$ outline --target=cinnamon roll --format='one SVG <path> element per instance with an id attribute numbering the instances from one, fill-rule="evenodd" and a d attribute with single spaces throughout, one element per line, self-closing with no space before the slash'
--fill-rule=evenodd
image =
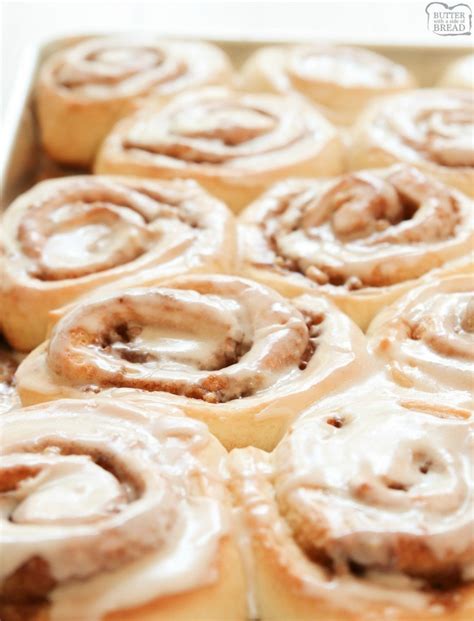
<path id="1" fill-rule="evenodd" d="M 157 286 L 124 290 L 93 296 L 78 303 L 61 317 L 52 330 L 50 338 L 27 357 L 17 371 L 18 390 L 23 403 L 28 404 L 64 397 L 86 397 L 92 393 L 104 391 L 119 396 L 126 389 L 150 392 L 164 403 L 181 407 L 189 416 L 204 421 L 226 447 L 256 445 L 266 449 L 274 446 L 292 419 L 304 408 L 340 386 L 357 381 L 370 367 L 363 335 L 351 321 L 322 296 L 307 295 L 288 301 L 272 290 L 253 282 L 230 276 L 210 275 L 180 278 Z"/>
<path id="2" fill-rule="evenodd" d="M 193 178 L 235 210 L 239 210 L 259 194 L 271 183 L 283 177 L 311 175 L 319 176 L 336 174 L 342 171 L 342 144 L 335 129 L 302 98 L 292 95 L 286 96 L 236 93 L 222 88 L 208 88 L 179 96 L 163 108 L 150 105 L 118 123 L 102 145 L 95 166 L 96 173 L 129 174 L 148 177 L 169 178 L 182 177 Z"/>
<path id="3" fill-rule="evenodd" d="M 474 89 L 474 54 L 470 54 L 461 57 L 449 65 L 443 75 L 439 83 L 440 86 L 452 88 L 457 88 Z"/>
<path id="4" fill-rule="evenodd" d="M 363 49 L 311 44 L 313 45 L 271 46 L 258 49 L 246 62 L 241 73 L 241 84 L 243 88 L 255 91 L 267 91 L 281 93 L 298 92 L 307 97 L 328 119 L 337 124 L 350 125 L 370 100 L 377 96 L 395 93 L 415 86 L 416 82 L 411 73 L 404 67 L 376 53 Z"/>
<path id="5" fill-rule="evenodd" d="M 316 289 L 327 295 L 364 329 L 379 309 L 415 285 L 417 279 L 425 275 L 453 272 L 468 268 L 474 242 L 473 202 L 469 198 L 420 172 L 415 168 L 404 165 L 396 165 L 387 169 L 349 173 L 335 179 L 291 179 L 276 185 L 251 205 L 240 215 L 242 260 L 241 269 L 244 274 L 271 286 L 289 297 Z M 466 264 L 457 264 L 462 259 Z"/>
<path id="6" fill-rule="evenodd" d="M 406 162 L 450 185 L 454 186 L 469 195 L 474 196 L 474 93 L 464 90 L 432 89 L 423 89 L 383 98 L 372 105 L 360 118 L 355 126 L 352 146 L 349 157 L 349 164 L 352 169 L 372 168 L 386 166 L 396 162 Z"/>
<path id="7" fill-rule="evenodd" d="M 474 612 L 473 566 L 474 552 L 473 476 L 474 432 L 472 412 L 447 406 L 442 408 L 437 401 L 412 401 L 398 397 L 375 380 L 364 394 L 359 387 L 303 414 L 273 452 L 269 454 L 255 448 L 237 449 L 231 453 L 231 483 L 252 550 L 251 560 L 254 606 L 262 620 L 314 620 L 337 621 L 341 619 L 460 620 L 471 619 Z"/>
<path id="8" fill-rule="evenodd" d="M 224 484 L 225 451 L 201 423 L 184 417 L 181 411 L 147 399 L 114 401 L 95 399 L 91 400 L 65 400 L 8 413 L 0 419 L 2 443 L 0 461 L 0 538 L 2 545 L 0 584 L 2 620 L 25 619 L 57 621 L 144 620 L 245 619 L 245 590 L 238 552 L 230 528 L 230 504 Z"/>
<path id="9" fill-rule="evenodd" d="M 0 415 L 20 405 L 20 401 L 16 389 L 14 376 L 17 368 L 23 357 L 18 353 L 11 350 L 4 344 L 0 337 Z"/>
<path id="10" fill-rule="evenodd" d="M 436 280 L 414 289 L 395 303 L 382 311 L 373 321 L 368 332 L 372 351 L 386 364 L 390 377 L 401 386 L 437 393 L 441 390 L 464 393 L 466 402 L 474 404 L 474 277 L 472 273 Z"/>
<path id="11" fill-rule="evenodd" d="M 42 182 L 16 200 L 5 213 L 0 238 L 5 248 L 4 281 L 0 291 L 0 306 L 4 308 L 3 327 L 6 338 L 17 349 L 30 350 L 44 339 L 49 311 L 66 304 L 83 294 L 108 283 L 120 283 L 129 286 L 167 278 L 183 273 L 209 271 L 229 271 L 234 264 L 235 227 L 232 216 L 225 206 L 207 194 L 192 181 L 181 180 L 156 182 L 140 179 L 92 176 L 78 176 Z"/>
<path id="12" fill-rule="evenodd" d="M 101 142 L 117 120 L 134 109 L 140 99 L 151 97 L 161 105 L 172 96 L 187 89 L 209 84 L 230 83 L 232 72 L 230 62 L 222 50 L 211 44 L 195 41 L 179 41 L 136 38 L 107 37 L 87 39 L 54 54 L 46 60 L 40 71 L 36 92 L 36 102 L 43 146 L 53 159 L 66 164 L 85 167 L 90 165 Z"/>

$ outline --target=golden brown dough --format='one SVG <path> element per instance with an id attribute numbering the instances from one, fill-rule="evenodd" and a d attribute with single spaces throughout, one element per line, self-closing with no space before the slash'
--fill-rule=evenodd
<path id="1" fill-rule="evenodd" d="M 160 40 L 154 38 L 132 37 L 108 37 L 87 39 L 54 54 L 47 59 L 40 71 L 36 93 L 36 101 L 43 146 L 53 159 L 66 164 L 84 167 L 91 165 L 100 143 L 117 120 L 133 110 L 141 99 L 149 97 L 161 104 L 165 102 L 172 96 L 187 89 L 208 84 L 225 84 L 230 81 L 232 74 L 230 62 L 220 48 L 204 42 Z"/>
<path id="2" fill-rule="evenodd" d="M 272 183 L 287 176 L 322 176 L 342 172 L 343 162 L 342 143 L 336 130 L 302 98 L 295 95 L 243 94 L 220 88 L 207 88 L 179 96 L 162 109 L 154 104 L 146 107 L 117 124 L 104 142 L 96 160 L 95 173 L 130 174 L 154 178 L 193 178 L 227 204 L 235 211 L 239 211 Z"/>

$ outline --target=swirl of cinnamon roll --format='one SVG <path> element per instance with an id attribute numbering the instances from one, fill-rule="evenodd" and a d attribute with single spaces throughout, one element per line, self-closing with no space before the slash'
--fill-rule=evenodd
<path id="1" fill-rule="evenodd" d="M 342 169 L 342 145 L 335 129 L 303 99 L 293 95 L 285 96 L 237 93 L 221 88 L 208 88 L 176 97 L 164 108 L 150 105 L 118 123 L 103 143 L 94 167 L 97 173 L 128 174 L 150 177 L 168 178 L 180 177 L 193 178 L 237 211 L 263 191 L 268 184 L 284 176 L 321 175 L 339 173 Z"/>
<path id="2" fill-rule="evenodd" d="M 210 588 L 207 607 L 208 618 L 219 618 L 220 603 L 217 597 L 225 589 L 239 585 L 241 577 L 235 547 L 228 535 L 228 502 L 220 471 L 226 452 L 201 423 L 185 418 L 180 410 L 144 398 L 132 400 L 65 400 L 8 413 L 0 419 L 2 442 L 0 458 L 0 537 L 2 545 L 2 566 L 0 572 L 1 610 L 5 615 L 27 611 L 47 610 L 47 618 L 59 621 L 103 619 L 110 613 L 121 611 L 124 618 L 145 619 L 164 610 L 171 616 L 187 610 L 201 590 Z M 224 577 L 215 561 L 222 552 L 224 565 L 231 560 L 236 563 L 225 570 L 233 574 L 233 582 Z M 237 619 L 243 619 L 244 596 L 235 588 Z M 169 595 L 176 596 L 169 609 Z"/>
<path id="3" fill-rule="evenodd" d="M 451 262 L 464 257 L 467 265 L 474 241 L 473 203 L 469 198 L 414 169 L 402 164 L 384 170 L 353 172 L 332 180 L 291 179 L 276 185 L 251 205 L 240 217 L 242 238 L 243 270 L 246 275 L 270 285 L 289 296 L 316 289 L 328 295 L 364 329 L 379 309 L 413 286 L 415 279 L 430 273 L 462 269 Z"/>
<path id="4" fill-rule="evenodd" d="M 123 388 L 156 394 L 161 401 L 182 407 L 190 416 L 203 420 L 226 446 L 237 446 L 253 442 L 265 447 L 274 445 L 291 419 L 306 406 L 343 383 L 353 381 L 370 367 L 363 336 L 353 323 L 321 296 L 302 296 L 290 302 L 273 291 L 254 282 L 228 276 L 212 275 L 180 278 L 157 286 L 122 290 L 90 297 L 67 311 L 53 328 L 49 341 L 38 348 L 23 362 L 17 373 L 20 394 L 24 404 L 67 396 L 82 397 L 92 392 Z"/>
<path id="5" fill-rule="evenodd" d="M 472 273 L 461 276 L 454 276 L 434 281 L 414 289 L 395 303 L 382 311 L 373 321 L 368 332 L 372 349 L 387 366 L 391 377 L 401 386 L 434 392 L 444 389 L 450 391 L 456 390 L 465 392 L 467 401 L 472 402 L 474 395 L 474 279 Z"/>
<path id="6" fill-rule="evenodd" d="M 233 265 L 235 240 L 233 218 L 226 207 L 200 189 L 193 181 L 170 181 L 156 182 L 138 179 L 92 176 L 78 176 L 42 182 L 16 200 L 5 213 L 0 238 L 5 250 L 3 283 L 0 292 L 1 305 L 4 309 L 3 328 L 7 340 L 17 349 L 30 350 L 44 339 L 49 311 L 70 302 L 82 294 L 109 283 L 139 284 L 166 278 L 185 272 L 228 271 Z M 30 321 L 34 312 L 35 322 Z"/>
<path id="7" fill-rule="evenodd" d="M 261 48 L 254 53 L 245 64 L 241 73 L 241 82 L 243 87 L 253 91 L 257 90 L 284 93 L 296 91 L 307 97 L 328 119 L 337 124 L 347 125 L 351 124 L 369 101 L 377 96 L 395 93 L 415 86 L 415 79 L 406 68 L 378 54 L 363 49 L 312 44 L 314 45 L 274 46 Z"/>
<path id="8" fill-rule="evenodd" d="M 322 618 L 398 618 L 406 620 L 447 618 L 466 619 L 473 613 L 472 566 L 474 550 L 473 480 L 474 429 L 472 412 L 440 405 L 437 401 L 403 399 L 377 379 L 366 387 L 340 394 L 321 406 L 312 408 L 300 416 L 272 454 L 250 448 L 231 452 L 231 484 L 251 539 L 255 565 L 254 575 L 255 595 L 262 618 L 314 619 L 316 612 Z"/>
<path id="9" fill-rule="evenodd" d="M 472 196 L 474 195 L 474 93 L 464 90 L 432 89 L 423 89 L 383 98 L 371 106 L 360 118 L 355 128 L 352 149 L 350 155 L 350 165 L 352 169 L 372 168 L 389 165 L 397 161 L 409 163 Z"/>
<path id="10" fill-rule="evenodd" d="M 91 163 L 99 144 L 117 120 L 135 108 L 138 99 L 149 97 L 162 103 L 175 94 L 191 88 L 209 84 L 229 83 L 232 74 L 231 65 L 225 54 L 217 47 L 207 43 L 195 41 L 180 41 L 134 38 L 107 37 L 87 39 L 54 54 L 42 65 L 37 86 L 37 108 L 44 147 L 53 158 L 64 163 L 85 166 Z M 62 130 L 65 124 L 68 129 L 67 133 Z"/>

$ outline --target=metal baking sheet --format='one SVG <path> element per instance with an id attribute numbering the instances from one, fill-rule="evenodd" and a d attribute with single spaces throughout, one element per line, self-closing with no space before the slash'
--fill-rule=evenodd
<path id="1" fill-rule="evenodd" d="M 5 115 L 0 166 L 1 192 L 1 208 L 5 209 L 14 198 L 41 179 L 80 172 L 63 168 L 50 161 L 42 152 L 39 142 L 33 99 L 34 86 L 39 68 L 45 59 L 51 54 L 84 39 L 101 35 L 86 35 L 85 34 L 54 39 L 26 50 L 20 63 L 16 83 L 10 98 L 9 105 Z M 365 45 L 360 41 L 359 46 L 375 51 L 409 68 L 417 78 L 420 85 L 426 87 L 434 85 L 450 62 L 472 51 L 470 47 L 418 46 L 407 46 Z M 256 49 L 264 45 L 289 43 L 293 41 L 249 40 L 224 40 L 207 38 L 207 40 L 220 46 L 229 55 L 236 68 Z M 125 33 L 107 33 L 111 35 Z"/>

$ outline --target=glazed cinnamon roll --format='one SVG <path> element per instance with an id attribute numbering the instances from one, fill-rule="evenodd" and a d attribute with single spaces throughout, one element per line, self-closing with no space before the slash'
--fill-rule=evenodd
<path id="1" fill-rule="evenodd" d="M 120 282 L 128 286 L 167 278 L 181 273 L 231 270 L 234 258 L 234 224 L 232 216 L 225 206 L 202 190 L 192 181 L 170 181 L 156 182 L 139 179 L 92 176 L 78 176 L 42 182 L 16 200 L 5 213 L 0 237 L 5 249 L 4 281 L 0 291 L 0 305 L 4 310 L 3 327 L 6 338 L 17 350 L 30 350 L 45 338 L 48 312 L 101 285 Z"/>
<path id="2" fill-rule="evenodd" d="M 252 550 L 254 606 L 262 620 L 323 620 L 398 619 L 412 621 L 421 619 L 468 620 L 474 612 L 473 566 L 474 550 L 473 478 L 474 428 L 471 411 L 440 406 L 437 400 L 412 402 L 401 398 L 381 386 L 377 379 L 363 394 L 360 387 L 350 393 L 342 394 L 323 407 L 315 407 L 299 418 L 272 454 L 253 448 L 236 450 L 231 453 L 231 483 Z"/>
<path id="3" fill-rule="evenodd" d="M 0 572 L 1 615 L 5 621 L 20 619 L 67 621 L 117 620 L 126 621 L 185 619 L 245 619 L 245 589 L 238 553 L 230 528 L 230 505 L 223 479 L 225 451 L 201 423 L 187 418 L 178 410 L 143 398 L 139 400 L 65 400 L 8 413 L 1 418 L 0 490 L 2 561 Z"/>
<path id="4" fill-rule="evenodd" d="M 180 177 L 193 178 L 237 212 L 260 193 L 271 183 L 283 177 L 313 175 L 318 176 L 336 174 L 342 170 L 342 146 L 336 130 L 304 100 L 294 95 L 285 96 L 237 93 L 221 88 L 208 88 L 177 97 L 163 109 L 151 104 L 117 124 L 102 146 L 95 165 L 96 173 L 129 174 L 148 177 L 169 178 Z"/>
<path id="5" fill-rule="evenodd" d="M 292 419 L 305 407 L 342 385 L 354 382 L 370 368 L 363 335 L 349 319 L 322 296 L 302 296 L 288 302 L 274 291 L 251 281 L 229 276 L 209 275 L 176 279 L 159 286 L 126 290 L 93 296 L 77 304 L 62 316 L 52 330 L 50 339 L 27 357 L 16 373 L 21 400 L 26 404 L 64 397 L 86 397 L 92 393 L 105 391 L 120 395 L 120 388 L 150 392 L 166 404 L 181 406 L 189 416 L 204 421 L 226 447 L 254 444 L 266 449 L 274 446 Z"/>
<path id="6" fill-rule="evenodd" d="M 474 54 L 470 54 L 462 57 L 448 65 L 438 85 L 445 87 L 455 88 L 474 89 Z"/>
<path id="7" fill-rule="evenodd" d="M 350 168 L 357 169 L 380 167 L 389 165 L 395 162 L 406 162 L 450 185 L 454 186 L 469 195 L 474 196 L 474 93 L 464 90 L 432 89 L 423 89 L 383 98 L 372 105 L 360 118 L 355 126 L 353 142 L 349 160 Z"/>
<path id="8" fill-rule="evenodd" d="M 20 405 L 20 401 L 16 389 L 14 376 L 17 368 L 23 357 L 22 355 L 9 349 L 0 339 L 0 415 Z"/>
<path id="9" fill-rule="evenodd" d="M 442 390 L 464 392 L 466 401 L 473 404 L 474 394 L 474 277 L 472 273 L 438 280 L 414 289 L 395 303 L 382 311 L 373 321 L 368 332 L 372 349 L 387 366 L 390 377 L 402 387 L 415 388 L 436 393 Z"/>
<path id="10" fill-rule="evenodd" d="M 36 101 L 43 146 L 53 159 L 66 164 L 78 166 L 90 166 L 101 142 L 117 120 L 134 109 L 138 100 L 149 97 L 161 104 L 177 93 L 200 85 L 228 83 L 232 75 L 231 65 L 225 54 L 217 47 L 204 42 L 160 40 L 154 39 L 109 37 L 86 39 L 49 57 L 41 69 L 36 90 Z"/>
<path id="11" fill-rule="evenodd" d="M 307 97 L 328 119 L 337 124 L 348 125 L 352 123 L 370 100 L 377 96 L 394 93 L 416 86 L 416 81 L 407 69 L 378 54 L 363 49 L 312 44 L 312 45 L 274 46 L 261 48 L 254 53 L 245 64 L 241 73 L 241 84 L 243 88 L 255 91 L 267 91 L 281 93 L 298 92 Z"/>
<path id="12" fill-rule="evenodd" d="M 241 268 L 244 274 L 271 286 L 289 297 L 313 290 L 326 294 L 364 329 L 379 309 L 413 287 L 419 277 L 435 273 L 450 273 L 468 268 L 474 242 L 473 201 L 412 167 L 397 165 L 387 169 L 349 173 L 335 179 L 291 179 L 277 184 L 245 210 L 240 216 L 242 260 Z M 457 264 L 461 258 L 465 264 Z"/>

